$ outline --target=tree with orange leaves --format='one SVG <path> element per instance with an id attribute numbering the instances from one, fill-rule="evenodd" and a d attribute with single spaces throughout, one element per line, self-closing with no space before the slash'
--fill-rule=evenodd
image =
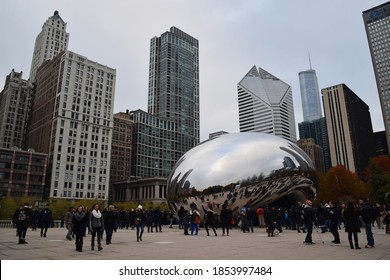
<path id="1" fill-rule="evenodd" d="M 337 201 L 335 202 L 344 203 L 348 201 L 348 200 L 357 201 L 361 198 L 369 196 L 369 188 L 365 183 L 361 181 L 358 175 L 348 170 L 344 166 L 341 165 L 330 168 L 325 175 L 319 175 L 318 178 L 317 201 L 320 202 Z"/>

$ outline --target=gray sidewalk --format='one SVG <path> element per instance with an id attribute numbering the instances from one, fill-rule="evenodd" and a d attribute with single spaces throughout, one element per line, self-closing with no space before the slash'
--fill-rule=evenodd
<path id="1" fill-rule="evenodd" d="M 164 225 L 163 232 L 144 233 L 143 242 L 136 242 L 136 235 L 135 230 L 120 229 L 113 235 L 112 244 L 106 245 L 103 239 L 103 251 L 90 251 L 90 234 L 84 240 L 83 252 L 76 252 L 74 241 L 65 240 L 66 228 L 50 228 L 46 238 L 40 236 L 39 228 L 37 231 L 28 230 L 26 239 L 29 244 L 17 244 L 16 230 L 11 228 L 0 228 L 0 260 L 7 260 L 137 260 L 171 260 L 175 259 L 184 260 L 221 260 L 225 259 L 236 260 L 390 260 L 390 235 L 379 229 L 373 228 L 375 243 L 375 248 L 368 249 L 364 248 L 366 241 L 364 230 L 359 235 L 360 250 L 351 250 L 344 229 L 339 230 L 342 244 L 331 244 L 332 237 L 330 233 L 318 234 L 314 229 L 313 236 L 314 245 L 308 245 L 302 244 L 306 234 L 290 230 L 286 230 L 274 237 L 267 237 L 264 228 L 255 228 L 255 233 L 243 233 L 236 229 L 231 230 L 230 236 L 221 236 L 221 230 L 218 230 L 218 236 L 206 236 L 205 229 L 200 229 L 198 236 L 185 236 L 177 226 L 171 229 Z"/>

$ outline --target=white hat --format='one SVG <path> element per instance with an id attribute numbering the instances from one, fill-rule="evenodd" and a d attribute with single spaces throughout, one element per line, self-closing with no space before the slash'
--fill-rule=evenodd
<path id="1" fill-rule="evenodd" d="M 138 205 L 137 209 L 142 209 L 142 205 Z"/>

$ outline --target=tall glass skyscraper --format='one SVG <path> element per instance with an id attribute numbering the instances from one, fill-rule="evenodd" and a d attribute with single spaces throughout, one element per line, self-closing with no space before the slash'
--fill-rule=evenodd
<path id="1" fill-rule="evenodd" d="M 303 71 L 299 73 L 299 79 L 300 87 L 304 121 L 311 121 L 320 119 L 322 116 L 321 106 L 320 99 L 320 95 L 317 78 L 315 70 L 310 69 L 310 70 Z"/>
<path id="2" fill-rule="evenodd" d="M 390 55 L 389 57 L 390 49 L 390 2 L 385 3 L 363 12 L 363 18 L 373 65 L 376 81 L 383 117 L 388 146 L 390 147 Z"/>
<path id="3" fill-rule="evenodd" d="M 198 40 L 175 27 L 171 27 L 170 30 L 164 33 L 159 37 L 151 38 L 150 49 L 149 84 L 148 105 L 148 113 L 175 122 L 177 126 L 178 138 L 173 148 L 179 152 L 184 153 L 199 143 L 199 47 Z"/>

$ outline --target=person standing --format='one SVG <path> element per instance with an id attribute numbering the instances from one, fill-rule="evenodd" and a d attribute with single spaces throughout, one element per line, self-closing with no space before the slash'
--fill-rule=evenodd
<path id="1" fill-rule="evenodd" d="M 183 218 L 183 223 L 184 235 L 189 235 L 188 228 L 189 230 L 190 220 L 191 220 L 189 212 L 186 208 L 184 211 Z"/>
<path id="2" fill-rule="evenodd" d="M 373 248 L 374 246 L 374 239 L 372 231 L 372 224 L 375 219 L 374 210 L 372 206 L 369 202 L 369 199 L 364 199 L 366 200 L 361 200 L 359 201 L 361 205 L 361 216 L 362 220 L 364 223 L 366 234 L 367 239 L 367 243 L 364 248 Z"/>
<path id="3" fill-rule="evenodd" d="M 145 223 L 147 227 L 147 231 L 149 232 L 153 232 L 154 222 L 155 219 L 154 218 L 155 214 L 154 216 L 154 211 L 151 206 L 148 211 L 147 209 L 146 212 L 146 219 Z"/>
<path id="4" fill-rule="evenodd" d="M 330 209 L 329 213 L 330 221 L 330 231 L 332 234 L 334 238 L 335 239 L 331 242 L 335 244 L 340 244 L 340 238 L 338 230 L 340 215 L 340 209 L 333 203 L 335 202 L 329 202 Z"/>
<path id="5" fill-rule="evenodd" d="M 313 209 L 311 200 L 308 199 L 303 207 L 303 221 L 307 231 L 304 243 L 308 245 L 316 244 L 312 241 L 313 224 L 315 220 L 315 214 Z"/>
<path id="6" fill-rule="evenodd" d="M 75 239 L 76 251 L 81 252 L 82 252 L 83 242 L 83 238 L 85 233 L 85 229 L 88 221 L 88 217 L 83 206 L 79 205 L 76 209 L 75 213 L 72 216 L 72 225 L 73 231 L 75 234 Z"/>
<path id="7" fill-rule="evenodd" d="M 31 225 L 32 231 L 36 231 L 38 226 L 39 220 L 39 209 L 38 211 L 37 207 L 33 207 L 35 208 L 32 211 L 31 221 Z"/>
<path id="8" fill-rule="evenodd" d="M 231 225 L 233 219 L 233 215 L 232 211 L 228 208 L 227 208 L 226 204 L 223 204 L 222 209 L 220 215 L 222 227 L 222 236 L 226 235 L 225 234 L 225 229 L 226 231 L 227 236 L 229 236 L 229 229 Z"/>
<path id="9" fill-rule="evenodd" d="M 270 207 L 267 207 L 265 213 L 265 218 L 266 228 L 268 235 L 268 237 L 273 237 L 276 224 L 276 217 L 275 206 Z"/>
<path id="10" fill-rule="evenodd" d="M 101 245 L 101 233 L 104 227 L 104 221 L 102 213 L 101 213 L 99 204 L 95 204 L 89 216 L 89 228 L 91 232 L 92 236 L 91 241 L 91 250 L 94 250 L 95 244 L 95 237 L 97 237 L 98 252 L 99 251 L 103 249 Z"/>
<path id="11" fill-rule="evenodd" d="M 355 207 L 352 201 L 348 201 L 346 207 L 343 212 L 343 216 L 345 228 L 345 230 L 348 234 L 348 239 L 350 246 L 351 249 L 362 249 L 359 247 L 358 238 L 358 232 L 360 232 L 360 216 L 358 211 Z M 352 234 L 354 239 L 354 245 L 352 239 L 352 238 Z"/>
<path id="12" fill-rule="evenodd" d="M 73 233 L 72 225 L 73 221 L 74 207 L 69 207 L 69 211 L 65 214 L 64 221 L 65 219 L 65 224 L 66 228 L 68 231 L 66 236 L 67 240 L 72 240 L 72 231 Z"/>
<path id="13" fill-rule="evenodd" d="M 262 207 L 258 207 L 260 208 L 257 208 L 256 212 L 258 216 L 259 224 L 259 226 L 260 228 L 265 226 L 264 213 L 264 209 Z"/>
<path id="14" fill-rule="evenodd" d="M 49 205 L 46 205 L 44 209 L 40 211 L 40 217 L 41 233 L 40 235 L 44 237 L 46 237 L 47 233 L 49 227 L 51 227 L 53 221 L 52 212 L 49 208 Z"/>
<path id="15" fill-rule="evenodd" d="M 179 229 L 184 229 L 184 214 L 185 210 L 183 206 L 180 206 L 180 209 L 178 211 L 179 225 Z"/>
<path id="16" fill-rule="evenodd" d="M 25 244 L 29 243 L 25 240 L 26 236 L 27 230 L 30 225 L 32 213 L 28 203 L 24 203 L 26 204 L 20 206 L 14 213 L 13 218 L 13 223 L 16 225 L 17 229 L 17 235 L 19 239 L 18 245 L 19 244 Z"/>
<path id="17" fill-rule="evenodd" d="M 139 205 L 136 210 L 135 220 L 134 224 L 135 223 L 136 230 L 137 242 L 142 241 L 142 237 L 144 230 L 146 215 L 144 210 L 143 209 L 142 205 Z"/>
<path id="18" fill-rule="evenodd" d="M 106 243 L 107 245 L 111 244 L 113 232 L 117 229 L 118 225 L 118 217 L 117 212 L 114 211 L 115 209 L 114 205 L 110 205 L 109 204 L 108 209 L 105 213 L 103 213 L 104 222 L 104 226 L 106 234 Z"/>
<path id="19" fill-rule="evenodd" d="M 200 220 L 200 215 L 199 211 L 198 211 L 195 203 L 191 203 L 190 208 L 191 206 L 190 210 L 189 215 L 190 213 L 190 227 L 191 235 L 193 235 L 195 230 L 195 235 L 198 235 Z"/>
<path id="20" fill-rule="evenodd" d="M 163 214 L 161 210 L 160 211 L 160 207 L 157 207 L 154 212 L 155 226 L 156 233 L 157 232 L 162 232 L 162 224 Z"/>

